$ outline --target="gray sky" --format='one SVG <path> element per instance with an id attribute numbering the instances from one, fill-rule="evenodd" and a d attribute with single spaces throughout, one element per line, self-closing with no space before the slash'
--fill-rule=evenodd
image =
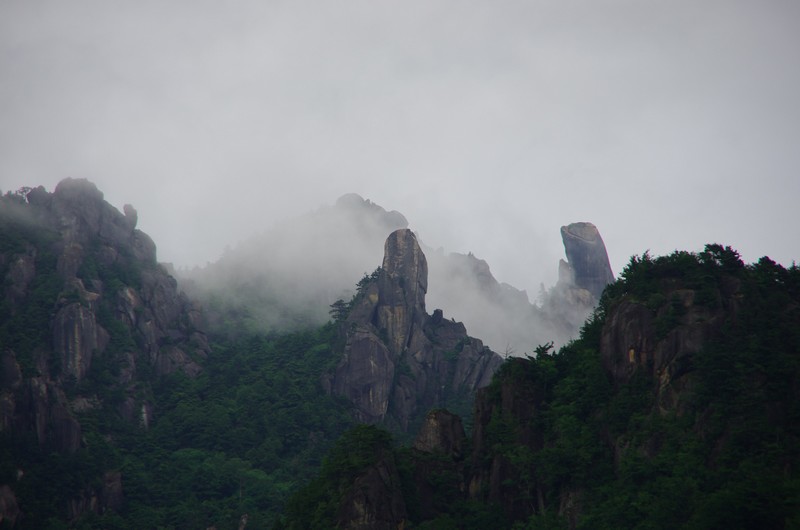
<path id="1" fill-rule="evenodd" d="M 562 248 L 558 227 L 577 220 L 596 223 L 605 241 L 616 274 L 633 254 L 701 249 L 706 242 L 730 244 L 750 262 L 765 254 L 786 265 L 800 258 L 800 226 L 796 213 L 800 191 L 800 3 L 795 0 L 549 1 L 222 1 L 0 0 L 0 190 L 43 184 L 50 190 L 65 176 L 88 177 L 116 207 L 131 202 L 139 211 L 139 227 L 155 238 L 161 259 L 183 267 L 215 260 L 223 248 L 288 217 L 332 203 L 345 192 L 356 192 L 391 210 L 402 211 L 427 245 L 478 255 L 488 261 L 496 277 L 535 294 L 540 282 L 554 283 Z"/>

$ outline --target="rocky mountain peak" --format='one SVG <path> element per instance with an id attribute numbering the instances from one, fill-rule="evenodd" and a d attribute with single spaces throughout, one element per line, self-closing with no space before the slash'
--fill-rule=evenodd
<path id="1" fill-rule="evenodd" d="M 578 222 L 561 227 L 561 234 L 567 257 L 567 264 L 572 273 L 575 286 L 588 290 L 595 298 L 599 299 L 606 285 L 614 281 L 613 275 L 604 243 L 596 226 L 587 222 Z"/>
<path id="2" fill-rule="evenodd" d="M 362 217 L 367 216 L 378 224 L 396 228 L 408 226 L 408 221 L 401 213 L 395 210 L 388 211 L 379 205 L 354 193 L 349 193 L 340 197 L 336 202 L 334 206 L 335 211 L 348 212 L 354 216 Z"/>
<path id="3" fill-rule="evenodd" d="M 414 234 L 408 229 L 400 229 L 390 234 L 386 241 L 382 270 L 379 280 L 379 299 L 377 321 L 378 329 L 387 329 L 390 349 L 396 354 L 400 354 L 407 347 L 413 325 L 422 326 L 427 316 L 425 309 L 425 300 L 428 272 L 426 258 L 420 247 Z"/>
<path id="4" fill-rule="evenodd" d="M 150 374 L 161 375 L 180 370 L 194 376 L 201 370 L 198 362 L 209 350 L 198 309 L 178 290 L 176 281 L 156 260 L 155 243 L 136 227 L 137 213 L 129 204 L 122 213 L 105 201 L 99 189 L 86 179 L 64 179 L 51 194 L 41 186 L 0 197 L 0 230 L 5 235 L 0 247 L 0 297 L 8 302 L 0 308 L 0 341 L 4 365 L 20 377 L 0 387 L 0 399 L 5 404 L 0 411 L 0 427 L 34 431 L 39 442 L 72 453 L 82 445 L 77 411 L 103 405 L 94 394 L 100 386 L 98 365 L 112 371 L 124 395 L 115 412 L 132 423 L 146 422 L 148 403 L 140 398 L 142 381 Z"/>
<path id="5" fill-rule="evenodd" d="M 323 382 L 330 392 L 348 398 L 354 406 L 356 418 L 365 423 L 387 423 L 403 431 L 408 431 L 410 424 L 422 421 L 422 415 L 432 407 L 455 404 L 487 384 L 503 360 L 479 341 L 468 336 L 463 324 L 444 318 L 440 309 L 431 316 L 425 311 L 425 294 L 427 290 L 427 261 L 413 233 L 407 229 L 399 229 L 390 234 L 385 243 L 383 264 L 373 279 L 361 287 L 360 293 L 354 300 L 348 317 L 342 324 L 345 343 L 342 359 L 335 371 Z"/>

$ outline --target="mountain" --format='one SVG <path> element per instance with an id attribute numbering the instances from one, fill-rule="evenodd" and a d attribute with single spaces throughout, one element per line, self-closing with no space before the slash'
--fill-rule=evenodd
<path id="1" fill-rule="evenodd" d="M 14 523 L 16 500 L 12 487 L 28 488 L 37 481 L 36 474 L 19 481 L 33 470 L 19 466 L 34 453 L 72 455 L 64 458 L 81 460 L 87 451 L 95 450 L 91 466 L 75 471 L 74 489 L 60 492 L 71 518 L 88 511 L 118 508 L 121 502 L 121 475 L 99 456 L 108 443 L 87 433 L 87 422 L 107 422 L 114 418 L 127 425 L 148 427 L 153 412 L 152 379 L 176 372 L 195 377 L 210 350 L 198 308 L 177 290 L 177 282 L 156 260 L 156 246 L 147 235 L 136 229 L 137 212 L 127 204 L 122 214 L 103 200 L 103 195 L 90 181 L 66 178 L 50 193 L 40 187 L 7 194 L 0 199 L 0 275 L 3 279 L 0 312 L 0 419 L 5 451 L 3 477 L 6 510 L 3 518 Z"/>
<path id="2" fill-rule="evenodd" d="M 268 330 L 277 331 L 295 330 L 324 324 L 329 318 L 328 307 L 339 298 L 350 299 L 356 281 L 381 261 L 383 244 L 387 236 L 394 230 L 408 227 L 408 222 L 399 212 L 387 210 L 353 193 L 339 198 L 333 206 L 322 207 L 310 213 L 290 219 L 229 249 L 218 261 L 201 268 L 178 271 L 181 284 L 190 296 L 202 301 L 206 309 L 211 328 L 228 334 Z"/>
<path id="3" fill-rule="evenodd" d="M 579 339 L 556 352 L 542 346 L 535 357 L 507 359 L 489 386 L 479 390 L 471 420 L 471 442 L 457 417 L 445 411 L 429 412 L 412 448 L 396 447 L 387 433 L 362 426 L 349 432 L 335 445 L 319 475 L 289 503 L 281 529 L 326 525 L 342 528 L 753 528 L 796 528 L 800 523 L 800 273 L 798 266 L 786 269 L 766 258 L 745 266 L 732 248 L 709 244 L 701 253 L 680 252 L 657 258 L 633 257 L 618 281 L 606 288 L 594 317 L 584 326 Z M 346 447 L 356 450 L 355 458 L 345 458 Z"/>
<path id="4" fill-rule="evenodd" d="M 126 391 L 120 406 L 129 420 L 146 422 L 148 405 L 136 383 L 145 374 L 163 375 L 179 370 L 194 376 L 201 370 L 199 364 L 209 351 L 198 308 L 178 291 L 176 281 L 156 260 L 155 245 L 147 235 L 136 229 L 136 210 L 126 205 L 124 215 L 104 201 L 102 193 L 86 180 L 65 179 L 50 193 L 39 187 L 18 195 L 4 195 L 0 216 L 3 238 L 0 250 L 0 273 L 6 280 L 4 285 L 0 342 L 9 379 L 2 425 L 36 426 L 37 441 L 75 452 L 80 438 L 78 429 L 70 435 L 42 431 L 43 417 L 63 416 L 62 425 L 76 425 L 69 412 L 70 407 L 93 407 L 92 403 L 70 404 L 53 385 L 78 388 L 114 359 L 126 367 L 118 374 L 112 374 Z"/>
<path id="5" fill-rule="evenodd" d="M 561 336 L 576 338 L 575 330 L 579 330 L 597 305 L 605 287 L 614 281 L 605 246 L 599 231 L 592 223 L 580 222 L 560 227 L 567 260 L 559 260 L 559 278 L 557 284 L 543 297 L 542 312 L 550 317 L 550 322 L 557 326 Z M 559 346 L 567 342 L 552 341 Z"/>
<path id="6" fill-rule="evenodd" d="M 325 385 L 332 393 L 346 398 L 354 405 L 357 421 L 365 423 L 382 423 L 397 427 L 404 432 L 419 422 L 429 409 L 447 404 L 453 407 L 463 401 L 468 407 L 476 390 L 489 383 L 494 372 L 502 361 L 501 357 L 484 346 L 480 340 L 469 337 L 463 324 L 446 319 L 441 310 L 435 310 L 433 316 L 427 313 L 425 303 L 428 281 L 427 259 L 410 229 L 401 229 L 390 234 L 385 243 L 385 253 L 382 265 L 371 278 L 361 284 L 360 293 L 351 301 L 347 316 L 339 324 L 345 341 L 343 357 Z"/>
<path id="7" fill-rule="evenodd" d="M 560 227 L 568 261 L 559 260 L 559 283 L 541 296 L 541 306 L 531 303 L 526 292 L 495 279 L 487 262 L 471 254 L 428 252 L 431 272 L 431 292 L 429 297 L 434 307 L 441 307 L 458 319 L 464 321 L 470 331 L 506 356 L 523 355 L 525 351 L 531 352 L 539 345 L 551 343 L 560 347 L 577 336 L 577 332 L 596 306 L 604 287 L 614 280 L 604 244 L 597 228 L 591 223 L 582 222 Z"/>
<path id="8" fill-rule="evenodd" d="M 157 262 L 155 243 L 136 227 L 137 213 L 129 204 L 119 213 L 93 184 L 83 179 L 65 179 L 51 193 L 42 188 L 26 188 L 0 197 L 0 378 L 0 524 L 17 528 L 203 528 L 244 524 L 269 528 L 288 497 L 318 469 L 322 456 L 340 434 L 357 421 L 377 422 L 402 434 L 416 428 L 430 406 L 446 405 L 468 411 L 476 389 L 488 383 L 501 358 L 466 333 L 464 325 L 425 311 L 427 263 L 414 235 L 404 228 L 389 235 L 382 266 L 354 287 L 357 293 L 336 322 L 292 332 L 253 328 L 241 323 L 234 307 L 215 306 L 212 332 L 206 332 L 206 315 L 201 305 L 180 291 L 168 268 Z M 361 227 L 362 232 L 382 233 L 385 227 L 404 222 L 400 217 L 359 199 L 355 202 L 377 225 Z M 386 401 L 352 399 L 367 384 L 369 394 L 387 393 Z M 365 381 L 358 379 L 374 365 L 382 368 Z M 234 324 L 232 333 L 223 328 L 226 321 Z"/>
<path id="9" fill-rule="evenodd" d="M 212 328 L 230 333 L 240 331 L 300 329 L 304 327 L 323 324 L 329 319 L 325 308 L 339 299 L 348 300 L 353 294 L 352 285 L 381 260 L 380 251 L 387 236 L 395 230 L 408 228 L 408 220 L 399 212 L 389 211 L 355 194 L 342 196 L 335 204 L 290 220 L 229 250 L 218 262 L 194 270 L 179 271 L 181 284 L 189 294 L 204 302 Z M 551 290 L 542 307 L 531 303 L 526 292 L 496 280 L 486 262 L 471 254 L 448 253 L 426 247 L 420 238 L 419 244 L 427 256 L 430 279 L 428 304 L 463 322 L 473 335 L 503 354 L 521 354 L 545 343 L 564 344 L 575 337 L 581 324 L 591 312 L 604 285 L 613 280 L 604 247 L 595 226 L 587 223 L 569 225 L 574 231 L 562 232 L 568 258 L 578 272 L 578 284 Z M 573 251 L 582 248 L 573 243 L 584 224 L 587 228 L 585 242 L 599 240 L 594 253 Z M 572 289 L 591 274 L 597 275 L 590 288 L 591 297 Z"/>

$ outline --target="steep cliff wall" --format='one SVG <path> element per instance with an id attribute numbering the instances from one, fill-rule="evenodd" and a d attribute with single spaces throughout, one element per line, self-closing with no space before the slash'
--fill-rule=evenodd
<path id="1" fill-rule="evenodd" d="M 148 236 L 136 228 L 137 214 L 128 204 L 122 214 L 104 200 L 103 195 L 92 183 L 81 179 L 65 179 L 50 193 L 41 187 L 8 194 L 0 198 L 0 276 L 2 280 L 0 314 L 0 430 L 16 439 L 30 435 L 42 450 L 74 453 L 87 444 L 81 423 L 87 414 L 115 416 L 133 425 L 146 427 L 152 406 L 147 394 L 152 378 L 178 371 L 194 376 L 201 371 L 198 363 L 209 350 L 198 309 L 178 291 L 177 283 L 156 260 L 156 247 Z M 102 510 L 96 498 L 119 499 L 118 494 L 77 493 L 70 509 L 74 516 L 87 509 Z"/>
<path id="2" fill-rule="evenodd" d="M 332 393 L 346 397 L 355 405 L 357 420 L 370 423 L 386 423 L 406 431 L 432 407 L 467 400 L 477 388 L 488 384 L 502 359 L 477 340 L 468 336 L 463 325 L 444 318 L 440 310 L 432 316 L 425 311 L 425 295 L 427 288 L 427 261 L 412 231 L 403 229 L 392 233 L 386 241 L 383 264 L 376 277 L 362 289 L 341 328 L 346 337 L 343 358 L 325 385 Z"/>
<path id="3" fill-rule="evenodd" d="M 582 340 L 556 354 L 504 364 L 493 384 L 476 396 L 470 493 L 476 499 L 500 505 L 510 518 L 546 520 L 555 514 L 570 527 L 630 526 L 642 520 L 666 526 L 720 527 L 748 520 L 744 527 L 783 527 L 791 510 L 800 434 L 796 426 L 800 343 L 800 270 L 785 270 L 767 258 L 746 267 L 731 248 L 710 244 L 703 253 L 677 252 L 669 256 L 633 258 L 623 274 L 624 280 L 610 286 L 597 318 L 585 327 Z M 620 507 L 619 503 L 631 503 L 651 498 L 651 504 L 641 510 Z"/>
<path id="4" fill-rule="evenodd" d="M 664 258 L 634 257 L 622 273 L 623 279 L 607 287 L 597 314 L 583 329 L 580 339 L 554 354 L 541 347 L 536 357 L 510 359 L 499 368 L 490 386 L 477 390 L 470 452 L 462 461 L 459 427 L 447 413 L 434 412 L 426 418 L 412 451 L 397 451 L 398 468 L 406 470 L 406 481 L 399 486 L 407 509 L 407 523 L 436 527 L 481 528 L 791 528 L 796 526 L 800 483 L 800 267 L 786 269 L 766 258 L 745 266 L 733 249 L 710 244 L 700 253 L 677 252 Z"/>
<path id="5" fill-rule="evenodd" d="M 604 243 L 596 226 L 587 222 L 579 222 L 560 227 L 561 235 L 567 259 L 559 261 L 559 280 L 543 302 L 543 311 L 569 338 L 575 338 L 578 331 L 597 305 L 605 287 L 614 281 L 613 275 Z"/>

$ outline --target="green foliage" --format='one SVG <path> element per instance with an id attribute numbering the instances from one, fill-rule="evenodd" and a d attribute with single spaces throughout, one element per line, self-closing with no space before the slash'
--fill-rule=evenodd
<path id="1" fill-rule="evenodd" d="M 12 485 L 25 515 L 20 528 L 235 528 L 245 512 L 252 528 L 331 528 L 341 501 L 358 474 L 384 456 L 396 462 L 410 515 L 409 528 L 566 528 L 569 521 L 559 514 L 566 496 L 578 499 L 577 528 L 780 528 L 800 525 L 800 398 L 800 269 L 786 269 L 767 258 L 746 266 L 732 248 L 709 244 L 702 253 L 676 252 L 666 257 L 634 256 L 617 282 L 609 286 L 578 339 L 554 354 L 548 345 L 539 346 L 534 357 L 510 359 L 502 366 L 486 394 L 492 408 L 486 431 L 486 453 L 466 468 L 501 462 L 511 470 L 502 485 L 510 501 L 529 510 L 522 516 L 465 496 L 461 490 L 462 469 L 452 462 L 429 462 L 434 515 L 426 521 L 415 485 L 415 466 L 421 457 L 394 445 L 386 432 L 371 426 L 357 426 L 335 441 L 352 423 L 345 404 L 323 393 L 320 378 L 339 361 L 331 345 L 341 336 L 336 329 L 381 271 L 363 277 L 351 302 L 337 301 L 332 308 L 333 323 L 317 330 L 280 335 L 245 333 L 218 339 L 196 380 L 179 373 L 156 381 L 143 365 L 137 366 L 132 405 L 118 383 L 128 352 L 137 350 L 136 337 L 113 317 L 112 295 L 126 286 L 141 286 L 143 267 L 126 258 L 104 266 L 97 248 L 89 248 L 78 275 L 85 280 L 101 279 L 105 294 L 97 308 L 98 321 L 111 335 L 105 353 L 94 356 L 89 373 L 81 382 L 64 380 L 67 396 L 99 396 L 99 404 L 79 414 L 84 444 L 73 456 L 53 452 L 23 429 L 0 432 L 0 483 Z M 683 390 L 681 409 L 664 410 L 656 402 L 657 381 L 642 369 L 623 383 L 611 380 L 600 359 L 600 340 L 607 316 L 623 301 L 641 302 L 652 314 L 657 340 L 686 324 L 684 299 L 678 291 L 693 291 L 693 304 L 718 313 L 717 332 L 692 359 L 691 384 Z M 26 376 L 35 375 L 34 352 L 48 350 L 55 301 L 84 304 L 77 292 L 64 292 L 56 274 L 37 274 L 28 288 L 25 304 L 0 303 L 0 345 L 13 349 Z M 37 271 L 56 271 L 55 234 L 24 220 L 24 195 L 3 196 L 0 211 L 0 252 L 7 256 L 31 255 Z M 118 512 L 91 514 L 68 524 L 62 519 L 68 501 L 99 492 L 104 471 L 121 470 L 126 501 Z M 125 407 L 137 414 L 146 401 L 154 408 L 148 431 L 120 417 Z M 472 404 L 465 394 L 446 405 L 463 414 Z M 510 393 L 515 410 L 504 410 L 500 404 Z M 409 376 L 410 368 L 401 361 L 397 374 Z M 531 415 L 519 416 L 524 403 L 533 409 Z M 0 273 L 6 278 L 10 260 L 4 260 Z M 445 357 L 457 359 L 462 343 Z M 51 376 L 60 373 L 54 357 Z"/>
<path id="2" fill-rule="evenodd" d="M 234 525 L 242 514 L 249 513 L 249 525 L 266 528 L 279 512 L 290 494 L 313 476 L 327 447 L 352 422 L 345 406 L 324 394 L 319 382 L 322 375 L 336 360 L 328 344 L 334 333 L 332 325 L 317 331 L 270 337 L 251 336 L 229 344 L 217 344 L 207 362 L 205 374 L 194 380 L 178 373 L 163 380 L 155 388 L 155 399 L 160 405 L 155 422 L 142 443 L 133 445 L 124 471 L 136 494 L 122 515 L 145 526 L 158 514 L 158 524 L 166 525 L 175 520 L 191 521 L 178 527 L 205 527 L 214 524 Z M 173 477 L 166 481 L 159 477 Z"/>
<path id="3" fill-rule="evenodd" d="M 289 496 L 314 476 L 333 441 L 353 423 L 346 405 L 325 394 L 320 383 L 321 376 L 338 360 L 329 346 L 336 333 L 332 325 L 317 330 L 272 336 L 251 336 L 216 345 L 205 363 L 203 374 L 193 380 L 179 372 L 159 380 L 140 381 L 142 396 L 155 405 L 149 431 L 123 420 L 118 411 L 125 396 L 120 390 L 117 377 L 123 365 L 116 346 L 94 358 L 88 377 L 71 388 L 73 394 L 102 396 L 101 405 L 79 414 L 86 446 L 73 456 L 39 450 L 38 443 L 20 434 L 4 432 L 0 445 L 0 474 L 16 493 L 27 516 L 21 528 L 61 528 L 67 502 L 86 491 L 100 487 L 99 479 L 106 470 L 121 470 L 125 502 L 120 511 L 83 517 L 69 528 L 236 528 L 241 515 L 248 514 L 248 527 L 267 528 L 273 524 Z M 23 467 L 25 476 L 17 482 L 16 468 Z M 143 402 L 137 401 L 134 410 L 137 414 Z"/>
<path id="4" fill-rule="evenodd" d="M 391 434 L 372 425 L 359 425 L 346 432 L 334 445 L 323 462 L 320 474 L 292 498 L 287 505 L 285 519 L 276 527 L 288 529 L 323 528 L 333 527 L 337 511 L 345 495 L 352 487 L 354 481 L 358 475 L 391 451 Z"/>
<path id="5" fill-rule="evenodd" d="M 62 283 L 56 274 L 47 272 L 55 271 L 57 259 L 52 247 L 53 235 L 47 231 L 37 232 L 25 231 L 24 225 L 14 224 L 22 231 L 10 237 L 4 230 L 12 228 L 0 227 L 0 234 L 4 234 L 5 241 L 0 242 L 7 249 L 19 251 L 31 244 L 31 240 L 37 244 L 37 250 L 33 251 L 35 269 L 40 272 L 35 275 L 29 285 L 24 303 L 15 304 L 9 299 L 0 300 L 0 345 L 14 351 L 25 376 L 37 376 L 34 366 L 33 355 L 36 350 L 47 351 L 50 346 L 51 334 L 50 325 Z"/>
<path id="6" fill-rule="evenodd" d="M 544 505 L 515 528 L 563 528 L 567 521 L 557 517 L 564 493 L 580 497 L 579 528 L 783 528 L 797 523 L 800 506 L 800 404 L 796 391 L 800 374 L 800 272 L 795 265 L 787 270 L 766 258 L 746 267 L 732 248 L 709 244 L 701 254 L 681 252 L 658 258 L 634 256 L 618 281 L 607 289 L 596 312 L 583 328 L 581 338 L 555 354 L 504 363 L 488 393 L 496 407 L 501 403 L 500 387 L 522 389 L 539 398 L 533 426 L 543 440 L 523 443 L 520 435 L 526 428 L 514 417 L 495 407 L 487 429 L 491 458 L 501 457 L 512 465 L 516 495 L 523 497 L 538 487 Z M 602 367 L 599 353 L 601 332 L 606 316 L 624 299 L 643 303 L 653 312 L 657 339 L 684 323 L 685 309 L 682 298 L 674 294 L 677 289 L 694 290 L 694 304 L 726 316 L 721 329 L 692 360 L 691 385 L 682 391 L 685 407 L 664 411 L 656 405 L 656 381 L 643 369 L 623 384 L 612 384 Z"/>
<path id="7" fill-rule="evenodd" d="M 363 277 L 357 282 L 356 292 L 349 302 L 345 302 L 343 299 L 339 299 L 330 305 L 329 314 L 335 323 L 341 323 L 346 320 L 356 303 L 364 297 L 370 285 L 377 281 L 383 268 L 379 267 L 371 273 L 365 273 Z"/>

